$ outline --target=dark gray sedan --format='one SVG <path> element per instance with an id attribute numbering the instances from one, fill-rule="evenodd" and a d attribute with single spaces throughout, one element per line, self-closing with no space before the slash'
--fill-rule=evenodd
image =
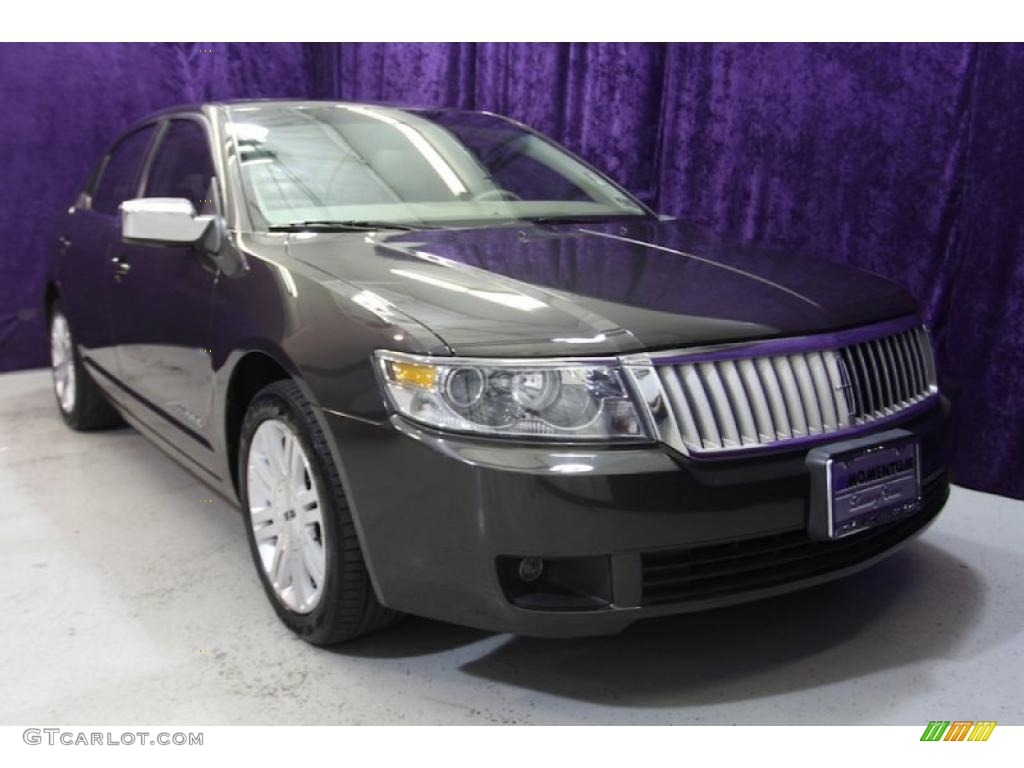
<path id="1" fill-rule="evenodd" d="M 169 109 L 130 128 L 108 149 L 64 219 L 44 298 L 51 332 L 54 387 L 61 416 L 74 429 L 94 429 L 125 419 L 212 487 L 242 504 L 257 573 L 281 620 L 311 643 L 330 644 L 372 631 L 408 612 L 493 630 L 556 636 L 612 633 L 639 619 L 765 597 L 850 573 L 886 555 L 933 520 L 948 497 L 948 401 L 939 393 L 929 338 L 914 300 L 880 277 L 821 260 L 722 242 L 697 228 L 661 218 L 601 173 L 524 125 L 488 113 L 327 102 L 260 101 Z"/>

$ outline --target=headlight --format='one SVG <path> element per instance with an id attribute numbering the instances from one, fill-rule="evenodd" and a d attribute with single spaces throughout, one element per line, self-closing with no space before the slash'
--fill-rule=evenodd
<path id="1" fill-rule="evenodd" d="M 498 361 L 459 358 L 441 359 L 378 351 L 377 360 L 388 397 L 395 410 L 413 420 L 439 429 L 495 435 L 568 440 L 646 439 L 647 435 L 641 419 L 626 389 L 622 372 L 617 365 L 553 361 Z"/>

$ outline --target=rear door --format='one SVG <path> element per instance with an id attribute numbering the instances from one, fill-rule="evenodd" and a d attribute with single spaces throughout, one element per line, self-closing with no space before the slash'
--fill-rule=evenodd
<path id="1" fill-rule="evenodd" d="M 155 126 L 148 125 L 121 138 L 101 160 L 94 178 L 65 221 L 61 237 L 62 252 L 58 264 L 61 298 L 83 357 L 94 372 L 99 368 L 98 382 L 108 390 L 113 384 L 112 377 L 119 377 L 113 332 L 113 317 L 111 309 L 115 284 L 115 268 L 111 261 L 111 249 L 121 240 L 121 227 L 118 207 L 122 201 L 137 196 L 147 151 L 155 134 Z"/>
<path id="2" fill-rule="evenodd" d="M 125 384 L 144 408 L 141 419 L 179 450 L 203 465 L 209 463 L 213 374 L 211 364 L 210 317 L 212 295 L 219 272 L 210 254 L 200 247 L 124 243 L 119 241 L 114 255 L 122 274 L 114 290 L 113 317 L 119 365 Z M 158 137 L 139 196 L 189 199 L 199 214 L 216 213 L 212 186 L 215 182 L 214 165 L 204 121 L 198 116 L 168 120 Z"/>

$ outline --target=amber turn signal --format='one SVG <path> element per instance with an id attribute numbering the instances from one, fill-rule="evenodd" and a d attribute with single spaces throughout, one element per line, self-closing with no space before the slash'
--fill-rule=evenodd
<path id="1" fill-rule="evenodd" d="M 427 364 L 392 360 L 387 362 L 387 370 L 390 378 L 394 383 L 404 386 L 428 390 L 432 390 L 436 387 L 438 367 Z"/>

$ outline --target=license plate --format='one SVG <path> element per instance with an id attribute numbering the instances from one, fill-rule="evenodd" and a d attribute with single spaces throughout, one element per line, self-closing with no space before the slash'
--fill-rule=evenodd
<path id="1" fill-rule="evenodd" d="M 807 462 L 812 474 L 812 485 L 809 532 L 813 538 L 821 540 L 837 539 L 912 515 L 921 509 L 919 444 L 912 434 L 901 430 L 892 431 L 861 439 L 832 444 L 815 449 L 808 454 Z"/>

